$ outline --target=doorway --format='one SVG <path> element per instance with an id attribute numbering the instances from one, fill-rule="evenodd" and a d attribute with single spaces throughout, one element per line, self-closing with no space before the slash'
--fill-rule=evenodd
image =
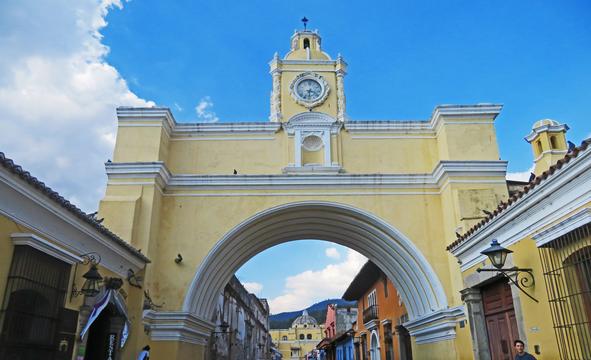
<path id="1" fill-rule="evenodd" d="M 498 281 L 481 288 L 482 298 L 490 352 L 493 360 L 511 360 L 515 358 L 513 343 L 519 336 L 512 295 L 510 285 L 505 281 Z"/>
<path id="2" fill-rule="evenodd" d="M 93 323 L 89 330 L 84 360 L 100 360 L 104 359 L 113 360 L 120 358 L 119 347 L 121 330 L 125 320 L 123 316 L 118 312 L 116 307 L 112 304 L 108 304 L 107 306 Z"/>

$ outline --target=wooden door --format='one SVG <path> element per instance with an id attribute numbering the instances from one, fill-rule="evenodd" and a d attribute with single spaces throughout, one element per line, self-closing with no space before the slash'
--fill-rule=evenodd
<path id="1" fill-rule="evenodd" d="M 505 282 L 497 282 L 481 288 L 484 308 L 484 313 L 488 335 L 488 339 L 492 360 L 514 360 L 515 354 L 513 347 L 513 342 L 519 337 L 512 296 L 510 286 Z"/>

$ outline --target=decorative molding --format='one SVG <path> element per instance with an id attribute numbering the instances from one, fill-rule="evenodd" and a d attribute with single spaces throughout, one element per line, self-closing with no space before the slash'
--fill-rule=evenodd
<path id="1" fill-rule="evenodd" d="M 162 311 L 146 310 L 143 314 L 143 324 L 149 328 L 151 341 L 178 341 L 201 345 L 206 345 L 211 334 L 215 327 L 214 323 L 204 320 L 193 314 L 187 312 L 175 311 Z"/>
<path id="2" fill-rule="evenodd" d="M 63 207 L 53 202 L 49 201 L 45 195 L 38 192 L 27 183 L 17 178 L 4 168 L 0 168 L 0 213 L 18 224 L 23 226 L 36 233 L 40 237 L 75 254 L 94 252 L 100 253 L 102 258 L 101 265 L 122 277 L 127 276 L 128 268 L 138 272 L 144 268 L 147 260 L 131 252 L 129 248 L 100 233 L 92 226 Z"/>
<path id="3" fill-rule="evenodd" d="M 554 225 L 549 228 L 532 235 L 532 237 L 536 242 L 536 246 L 540 247 L 574 230 L 591 222 L 591 208 L 585 208 Z"/>
<path id="4" fill-rule="evenodd" d="M 484 260 L 485 256 L 479 253 L 489 246 L 490 239 L 496 238 L 502 246 L 507 247 L 521 240 L 530 235 L 538 229 L 545 228 L 558 221 L 591 201 L 591 150 L 588 149 L 555 171 L 553 175 L 539 184 L 517 201 L 476 231 L 471 237 L 451 250 L 451 253 L 459 259 L 461 263 L 460 269 L 464 271 Z"/>
<path id="5" fill-rule="evenodd" d="M 496 180 L 449 180 L 453 177 L 468 177 L 472 178 L 493 177 L 501 177 L 504 183 L 507 161 L 441 161 L 430 174 L 340 174 L 341 166 L 321 166 L 310 169 L 304 166 L 298 167 L 287 167 L 283 170 L 288 174 L 264 175 L 190 175 L 186 174 L 172 175 L 163 162 L 135 163 L 105 163 L 106 171 L 110 184 L 116 184 L 116 180 L 134 179 L 143 178 L 154 179 L 161 188 L 165 189 L 181 188 L 212 189 L 277 189 L 294 188 L 303 189 L 321 186 L 339 187 L 406 188 L 435 189 L 442 188 L 449 183 L 487 183 Z M 130 182 L 121 182 L 121 184 L 130 184 Z M 299 174 L 295 176 L 289 174 Z"/>
<path id="6" fill-rule="evenodd" d="M 528 135 L 524 137 L 525 140 L 530 143 L 535 140 L 536 137 L 542 133 L 546 132 L 551 133 L 565 132 L 569 130 L 569 129 L 568 125 L 564 124 L 554 125 L 547 124 L 533 129 L 532 130 Z"/>
<path id="7" fill-rule="evenodd" d="M 422 344 L 448 340 L 454 339 L 456 336 L 455 328 L 458 321 L 465 319 L 464 305 L 443 309 L 431 312 L 422 317 L 411 320 L 403 324 L 409 331 L 410 335 L 415 337 L 416 344 Z"/>
<path id="8" fill-rule="evenodd" d="M 411 319 L 421 318 L 435 309 L 447 309 L 447 298 L 440 280 L 422 253 L 410 239 L 386 222 L 363 210 L 351 206 L 333 202 L 313 201 L 305 201 L 280 205 L 260 212 L 235 227 L 219 240 L 201 263 L 186 294 L 183 309 L 204 318 L 210 318 L 215 310 L 217 296 L 232 274 L 250 258 L 264 249 L 295 239 L 312 238 L 331 241 L 346 246 L 363 254 L 374 261 L 392 281 L 403 299 Z"/>
<path id="9" fill-rule="evenodd" d="M 547 151 L 543 151 L 539 156 L 534 159 L 534 163 L 538 161 L 547 154 L 554 155 L 563 156 L 567 154 L 568 152 L 568 150 L 545 150 Z"/>
<path id="10" fill-rule="evenodd" d="M 23 245 L 32 247 L 40 251 L 69 264 L 73 264 L 81 262 L 81 258 L 73 253 L 34 234 L 30 233 L 12 233 L 10 236 L 14 245 Z"/>

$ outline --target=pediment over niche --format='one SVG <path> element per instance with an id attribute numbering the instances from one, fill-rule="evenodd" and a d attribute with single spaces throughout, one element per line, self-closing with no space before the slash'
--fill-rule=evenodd
<path id="1" fill-rule="evenodd" d="M 304 112 L 295 115 L 292 117 L 283 125 L 288 134 L 293 135 L 296 129 L 305 130 L 329 130 L 333 133 L 336 133 L 341 128 L 342 124 L 332 117 L 326 114 L 318 112 Z"/>

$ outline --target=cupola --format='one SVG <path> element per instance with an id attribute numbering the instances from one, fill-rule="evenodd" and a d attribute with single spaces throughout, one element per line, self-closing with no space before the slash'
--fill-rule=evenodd
<path id="1" fill-rule="evenodd" d="M 532 131 L 524 138 L 531 144 L 535 162 L 534 174 L 537 176 L 547 170 L 565 155 L 568 151 L 568 147 L 566 137 L 566 133 L 569 129 L 568 125 L 559 123 L 558 121 L 550 119 L 544 119 L 536 121 L 532 127 Z"/>

